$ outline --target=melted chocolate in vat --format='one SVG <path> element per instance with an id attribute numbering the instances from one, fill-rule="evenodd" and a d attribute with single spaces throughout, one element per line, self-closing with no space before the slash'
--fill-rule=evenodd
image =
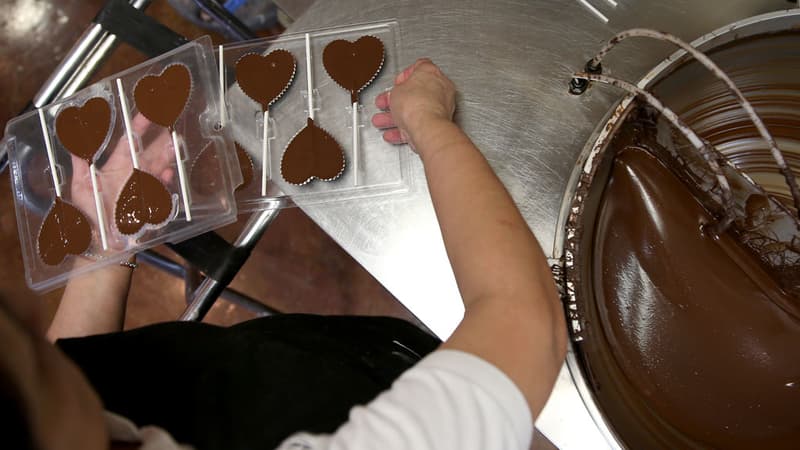
<path id="1" fill-rule="evenodd" d="M 99 150 L 108 134 L 111 123 L 111 111 L 109 103 L 102 97 L 94 97 L 80 107 L 69 107 L 61 111 L 56 118 L 56 133 L 59 140 L 69 152 L 91 164 L 97 151 Z"/>
<path id="2" fill-rule="evenodd" d="M 39 233 L 38 240 L 38 253 L 43 262 L 49 265 L 56 265 L 61 263 L 68 254 L 79 255 L 85 252 L 91 244 L 91 229 L 88 221 L 82 212 L 75 207 L 56 196 L 55 202 L 46 216 Z"/>
<path id="3" fill-rule="evenodd" d="M 123 188 L 117 200 L 115 211 L 115 222 L 119 231 L 123 234 L 130 235 L 137 233 L 145 224 L 157 225 L 166 222 L 172 211 L 172 200 L 169 193 L 161 182 L 151 175 L 135 168 L 132 174 Z"/>
<path id="4" fill-rule="evenodd" d="M 335 139 L 323 129 L 317 126 L 312 118 L 308 118 L 307 125 L 289 143 L 283 155 L 281 162 L 281 173 L 287 182 L 298 185 L 304 184 L 315 178 L 325 181 L 333 180 L 341 174 L 345 167 L 344 155 L 341 148 Z"/>
<path id="5" fill-rule="evenodd" d="M 262 110 L 266 110 L 273 103 L 287 90 L 294 76 L 296 68 L 296 60 L 290 52 L 282 49 L 271 51 L 266 57 L 258 54 L 246 54 L 238 60 L 235 67 L 237 83 L 244 93 L 253 100 L 261 104 Z"/>
<path id="6" fill-rule="evenodd" d="M 587 336 L 579 347 L 599 405 L 622 440 L 631 448 L 798 448 L 800 438 L 800 305 L 783 291 L 756 258 L 727 232 L 716 240 L 702 234 L 700 225 L 713 220 L 676 176 L 652 155 L 654 135 L 643 135 L 641 126 L 628 122 L 617 135 L 607 150 L 616 154 L 607 183 L 598 202 L 595 222 L 584 226 L 590 241 L 583 243 L 587 255 L 581 288 L 594 298 L 594 305 L 582 305 Z M 800 149 L 800 54 L 797 50 L 798 33 L 767 36 L 729 45 L 710 54 L 749 96 L 786 153 Z M 764 143 L 721 85 L 690 62 L 657 86 L 656 92 L 691 125 L 754 178 L 769 179 L 776 171 Z M 789 192 L 778 182 L 763 184 L 773 195 Z M 755 218 L 762 209 L 756 197 L 746 207 Z M 796 153 L 786 159 L 798 169 Z"/>
<path id="7" fill-rule="evenodd" d="M 358 93 L 371 82 L 381 70 L 384 59 L 384 47 L 381 40 L 372 36 L 364 36 L 353 42 L 342 40 L 335 40 L 328 44 L 323 51 L 323 64 L 330 77 L 338 84 L 351 93 L 351 103 L 358 102 Z"/>

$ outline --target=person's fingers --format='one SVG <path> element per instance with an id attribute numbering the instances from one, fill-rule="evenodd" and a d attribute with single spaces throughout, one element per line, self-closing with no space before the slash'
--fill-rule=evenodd
<path id="1" fill-rule="evenodd" d="M 412 75 L 419 67 L 424 65 L 429 64 L 433 65 L 432 61 L 428 58 L 420 58 L 411 65 L 402 71 L 395 79 L 395 85 L 400 84 L 404 82 L 409 79 Z"/>
<path id="2" fill-rule="evenodd" d="M 396 126 L 392 114 L 388 112 L 381 113 L 376 113 L 372 118 L 372 124 L 376 127 L 380 129 L 395 128 Z"/>
<path id="3" fill-rule="evenodd" d="M 147 127 L 153 125 L 143 114 L 139 113 L 133 117 L 131 121 L 131 125 L 133 130 L 135 134 L 143 134 Z"/>
<path id="4" fill-rule="evenodd" d="M 395 128 L 384 131 L 383 135 L 383 139 L 387 142 L 393 144 L 403 144 L 407 143 L 405 138 L 399 129 Z"/>
<path id="5" fill-rule="evenodd" d="M 378 95 L 375 99 L 375 103 L 376 107 L 382 110 L 388 110 L 390 105 L 390 99 L 391 91 L 387 91 Z"/>
<path id="6" fill-rule="evenodd" d="M 175 172 L 174 168 L 168 167 L 161 171 L 160 175 L 160 179 L 166 184 L 170 184 L 172 182 Z"/>

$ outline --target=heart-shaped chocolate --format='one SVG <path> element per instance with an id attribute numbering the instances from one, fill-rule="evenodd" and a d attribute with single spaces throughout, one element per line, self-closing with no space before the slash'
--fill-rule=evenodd
<path id="1" fill-rule="evenodd" d="M 142 78 L 136 83 L 134 90 L 134 99 L 138 110 L 149 120 L 164 127 L 172 129 L 187 104 L 192 88 L 192 79 L 188 68 L 182 64 L 171 64 L 159 75 L 149 75 Z"/>
<path id="2" fill-rule="evenodd" d="M 60 112 L 56 118 L 56 133 L 59 140 L 68 151 L 78 157 L 92 164 L 95 155 L 100 149 L 109 134 L 111 122 L 111 109 L 108 101 L 101 97 L 95 97 L 90 99 L 80 107 L 75 106 L 66 108 Z"/>
<path id="3" fill-rule="evenodd" d="M 91 227 L 85 215 L 75 207 L 56 196 L 55 201 L 42 224 L 38 237 L 38 253 L 44 263 L 50 265 L 58 265 L 65 259 L 68 254 L 79 255 L 85 252 L 91 244 Z"/>
<path id="4" fill-rule="evenodd" d="M 384 60 L 384 47 L 381 40 L 373 36 L 364 36 L 353 42 L 342 40 L 336 40 L 329 43 L 323 51 L 323 64 L 330 77 L 338 84 L 351 93 L 351 102 L 356 103 L 358 99 L 358 93 L 371 83 L 381 70 Z"/>
<path id="5" fill-rule="evenodd" d="M 235 65 L 236 79 L 239 86 L 246 95 L 261 105 L 264 111 L 282 96 L 289 87 L 294 77 L 296 70 L 296 60 L 290 52 L 282 49 L 271 51 L 267 56 L 253 53 L 246 54 L 239 59 Z"/>
<path id="6" fill-rule="evenodd" d="M 337 141 L 328 133 L 314 123 L 313 119 L 308 118 L 307 124 L 289 143 L 282 157 L 281 164 L 281 173 L 287 182 L 298 185 L 309 183 L 314 177 L 324 181 L 330 181 L 336 178 L 344 171 L 345 163 L 343 151 Z"/>
<path id="7" fill-rule="evenodd" d="M 166 222 L 172 212 L 173 203 L 170 194 L 160 181 L 148 173 L 135 168 L 122 189 L 116 203 L 115 212 L 115 222 L 118 229 L 122 234 L 129 235 L 136 234 L 145 224 L 158 225 Z"/>

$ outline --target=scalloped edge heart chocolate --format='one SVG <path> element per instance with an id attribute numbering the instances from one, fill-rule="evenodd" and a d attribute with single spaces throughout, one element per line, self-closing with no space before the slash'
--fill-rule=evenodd
<path id="1" fill-rule="evenodd" d="M 307 118 L 307 125 L 296 133 L 289 142 L 281 158 L 281 174 L 284 180 L 290 184 L 298 186 L 306 185 L 316 179 L 327 182 L 333 181 L 340 177 L 345 170 L 346 166 L 346 161 L 345 156 L 340 144 L 336 140 L 329 132 L 315 123 L 313 119 Z M 286 162 L 286 155 L 292 150 L 292 146 L 295 145 L 295 141 L 300 135 L 309 130 L 313 133 L 315 129 L 327 136 L 336 147 L 341 158 L 341 166 L 336 174 L 325 178 L 316 174 L 310 173 L 305 180 L 301 182 L 297 182 L 287 179 L 285 166 Z M 313 148 L 309 153 L 314 154 Z M 309 170 L 314 172 L 315 167 Z M 312 147 L 313 145 L 313 134 L 312 135 Z"/>
<path id="2" fill-rule="evenodd" d="M 351 94 L 351 102 L 355 104 L 358 100 L 358 95 L 378 77 L 385 63 L 386 55 L 386 50 L 382 40 L 375 36 L 369 35 L 364 35 L 354 41 L 350 41 L 343 39 L 339 39 L 329 42 L 323 51 L 323 67 L 330 78 L 339 86 Z M 351 46 L 357 46 L 362 39 L 373 39 L 380 44 L 381 52 L 381 57 L 380 62 L 370 78 L 354 91 L 342 84 L 340 79 L 338 79 L 332 75 L 330 66 L 333 64 L 332 57 L 333 57 L 329 51 L 330 46 L 334 44 L 341 45 L 344 43 Z M 358 57 L 354 53 L 352 57 Z"/>
<path id="3" fill-rule="evenodd" d="M 283 49 L 276 49 L 265 55 L 251 52 L 243 55 L 235 62 L 235 71 L 237 83 L 240 89 L 248 98 L 261 105 L 262 109 L 266 110 L 276 102 L 286 93 L 293 83 L 297 70 L 297 61 L 293 54 L 287 50 Z M 273 56 L 277 56 L 284 53 L 291 58 L 292 66 L 291 74 L 276 94 L 265 100 L 270 100 L 265 102 L 256 98 L 252 89 L 248 87 L 249 81 L 243 84 L 241 76 L 240 65 L 245 58 L 257 58 L 265 61 L 269 63 L 269 59 Z M 270 75 L 261 73 L 261 75 Z M 265 76 L 266 79 L 271 79 Z"/>

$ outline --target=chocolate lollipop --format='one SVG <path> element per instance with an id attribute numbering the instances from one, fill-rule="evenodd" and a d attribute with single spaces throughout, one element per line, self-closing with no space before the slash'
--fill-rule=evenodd
<path id="1" fill-rule="evenodd" d="M 243 92 L 253 100 L 261 105 L 263 115 L 262 144 L 262 178 L 261 187 L 262 197 L 267 195 L 267 182 L 269 171 L 269 112 L 270 106 L 282 96 L 290 86 L 296 71 L 296 60 L 290 52 L 282 49 L 271 51 L 267 56 L 253 53 L 244 55 L 237 61 L 235 66 L 237 83 Z"/>
<path id="2" fill-rule="evenodd" d="M 342 40 L 335 40 L 328 44 L 323 51 L 323 64 L 329 76 L 339 85 L 350 92 L 352 108 L 353 144 L 353 168 L 355 184 L 358 184 L 359 138 L 359 126 L 358 115 L 359 93 L 375 79 L 383 66 L 385 54 L 384 46 L 381 40 L 372 36 L 364 36 L 353 42 Z"/>
<path id="3" fill-rule="evenodd" d="M 149 75 L 142 78 L 137 82 L 134 88 L 134 98 L 138 111 L 151 121 L 168 129 L 172 139 L 186 220 L 192 221 L 190 205 L 191 201 L 187 180 L 186 171 L 181 157 L 179 139 L 174 127 L 176 122 L 186 107 L 191 93 L 192 85 L 192 78 L 189 70 L 184 64 L 171 64 L 159 75 Z"/>
<path id="4" fill-rule="evenodd" d="M 305 34 L 308 95 L 308 105 L 309 117 L 307 121 L 307 125 L 296 134 L 289 143 L 282 157 L 281 164 L 281 172 L 284 179 L 291 184 L 302 185 L 310 182 L 314 177 L 324 181 L 330 181 L 335 179 L 344 171 L 345 165 L 344 155 L 340 146 L 330 134 L 315 124 L 314 119 L 310 34 Z"/>
<path id="5" fill-rule="evenodd" d="M 95 97 L 90 99 L 80 107 L 75 106 L 66 108 L 60 112 L 56 118 L 56 133 L 61 143 L 70 153 L 83 160 L 89 165 L 89 169 L 102 247 L 104 250 L 108 249 L 104 207 L 99 193 L 96 169 L 94 162 L 96 154 L 108 137 L 111 130 L 111 109 L 108 101 L 101 97 Z"/>
<path id="6" fill-rule="evenodd" d="M 139 169 L 139 165 L 134 137 L 126 99 L 121 80 L 117 78 L 116 83 L 122 111 L 133 169 L 132 173 L 121 190 L 115 208 L 115 222 L 118 229 L 122 234 L 133 235 L 140 231 L 145 224 L 158 225 L 167 221 L 171 214 L 173 206 L 170 194 L 161 182 L 150 174 Z M 180 157 L 178 166 L 180 174 Z"/>
<path id="7" fill-rule="evenodd" d="M 55 164 L 54 154 L 43 111 L 39 109 L 38 113 L 46 148 L 50 171 L 56 196 L 53 205 L 44 219 L 37 238 L 37 252 L 44 263 L 50 265 L 58 265 L 65 259 L 68 254 L 79 255 L 85 252 L 91 244 L 91 230 L 89 222 L 83 213 L 75 207 L 63 200 Z"/>

